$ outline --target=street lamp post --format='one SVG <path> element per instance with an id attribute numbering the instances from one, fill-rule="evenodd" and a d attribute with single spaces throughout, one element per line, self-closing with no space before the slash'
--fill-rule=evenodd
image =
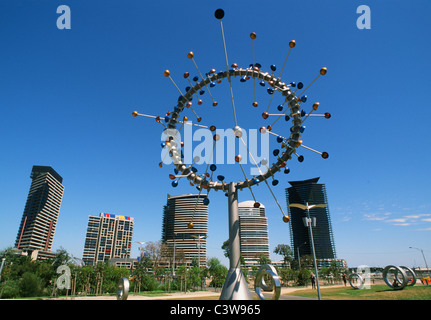
<path id="1" fill-rule="evenodd" d="M 420 251 L 421 251 L 425 264 L 426 268 L 430 275 L 431 277 L 431 272 L 428 268 L 427 262 L 425 258 L 425 256 L 422 249 L 414 247 L 408 247 L 412 249 L 416 249 Z"/>
<path id="2" fill-rule="evenodd" d="M 177 233 L 174 232 L 173 245 L 174 245 L 173 250 L 173 263 L 172 274 L 174 278 L 175 275 L 175 247 L 176 249 L 175 244 L 175 242 L 177 234 Z"/>
<path id="3" fill-rule="evenodd" d="M 190 236 L 196 239 L 198 239 L 198 266 L 200 269 L 200 257 L 201 245 L 200 240 L 203 239 L 207 238 L 207 236 L 206 235 L 202 236 L 192 235 Z"/>
<path id="4" fill-rule="evenodd" d="M 316 280 L 318 295 L 318 299 L 321 300 L 320 288 L 319 283 L 318 273 L 317 266 L 315 251 L 313 236 L 312 229 L 312 225 L 310 215 L 310 209 L 318 207 L 325 207 L 328 205 L 326 204 L 309 205 L 307 201 L 306 205 L 296 203 L 290 204 L 289 203 L 289 207 L 295 207 L 304 210 L 306 210 L 307 216 L 307 223 L 309 230 L 309 234 L 310 242 L 312 247 L 312 251 L 314 263 L 314 267 L 316 276 Z"/>
<path id="5" fill-rule="evenodd" d="M 144 247 L 142 246 L 147 242 L 143 242 L 137 241 L 135 242 L 141 245 L 140 246 L 138 249 L 140 253 L 141 263 L 142 261 L 144 256 L 143 251 Z"/>

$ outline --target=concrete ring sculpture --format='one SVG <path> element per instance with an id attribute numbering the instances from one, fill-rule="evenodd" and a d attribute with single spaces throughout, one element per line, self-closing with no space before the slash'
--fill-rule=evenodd
<path id="1" fill-rule="evenodd" d="M 281 285 L 279 277 L 275 269 L 272 265 L 266 265 L 262 266 L 257 275 L 255 281 L 255 291 L 260 299 L 262 300 L 266 300 L 262 293 L 262 289 L 267 292 L 269 288 L 266 284 L 263 279 L 263 276 L 266 274 L 270 275 L 273 279 L 274 283 L 273 285 L 274 293 L 272 297 L 272 300 L 278 300 L 281 292 Z"/>
<path id="2" fill-rule="evenodd" d="M 383 271 L 383 278 L 386 284 L 390 287 L 395 290 L 400 290 L 404 288 L 407 284 L 408 280 L 406 272 L 400 267 L 391 265 L 387 265 Z M 395 269 L 394 276 L 394 283 L 391 283 L 389 279 L 388 278 L 388 274 L 391 269 Z M 402 279 L 399 278 L 399 275 L 401 275 Z"/>
<path id="3" fill-rule="evenodd" d="M 117 286 L 117 300 L 127 300 L 129 291 L 129 279 L 124 277 L 120 279 Z"/>
<path id="4" fill-rule="evenodd" d="M 349 282 L 352 288 L 357 289 L 363 289 L 364 287 L 364 280 L 360 274 L 358 273 L 354 273 L 349 276 Z M 357 286 L 353 284 L 353 279 L 356 277 L 360 284 Z"/>

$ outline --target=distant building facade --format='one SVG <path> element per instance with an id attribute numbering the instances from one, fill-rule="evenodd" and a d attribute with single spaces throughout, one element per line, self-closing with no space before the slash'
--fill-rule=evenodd
<path id="1" fill-rule="evenodd" d="M 265 215 L 265 207 L 262 203 L 259 208 L 255 208 L 254 205 L 255 201 L 245 201 L 238 204 L 239 227 L 240 251 L 245 263 L 244 267 L 260 266 L 259 259 L 259 255 L 262 254 L 269 260 L 269 246 L 268 227 L 267 218 Z"/>
<path id="2" fill-rule="evenodd" d="M 310 216 L 315 222 L 315 226 L 313 226 L 313 236 L 316 255 L 316 259 L 336 259 L 335 245 L 333 235 L 329 210 L 328 206 L 323 208 L 316 208 L 310 209 Z M 328 204 L 325 185 L 318 182 L 319 178 L 315 178 L 301 181 L 290 181 L 291 187 L 286 189 L 286 194 L 287 204 L 297 203 L 302 204 Z M 306 216 L 306 212 L 301 209 L 293 207 L 288 207 L 290 214 L 290 227 L 291 247 L 294 253 L 294 257 L 297 261 L 299 256 L 312 255 L 312 250 L 309 238 L 309 230 L 304 224 L 303 218 Z"/>
<path id="3" fill-rule="evenodd" d="M 198 260 L 200 266 L 206 266 L 206 261 L 207 243 L 206 239 L 208 232 L 208 205 L 203 203 L 207 196 L 202 194 L 198 195 L 190 194 L 174 196 L 168 194 L 167 199 L 167 203 L 164 207 L 163 211 L 162 234 L 162 243 L 167 246 L 173 249 L 169 251 L 169 255 L 172 255 L 174 250 L 176 259 L 180 252 L 184 253 L 185 263 L 190 266 L 194 258 Z M 189 223 L 193 223 L 193 227 L 189 228 Z M 180 262 L 176 261 L 176 265 Z"/>
<path id="4" fill-rule="evenodd" d="M 64 191 L 63 179 L 51 166 L 33 166 L 30 177 L 32 181 L 19 228 L 15 244 L 15 248 L 32 256 L 32 259 L 42 259 L 51 258 L 55 256 L 51 251 Z"/>
<path id="5" fill-rule="evenodd" d="M 100 216 L 90 216 L 89 218 L 83 253 L 83 260 L 86 265 L 92 265 L 112 259 L 123 259 L 130 258 L 132 240 L 134 223 L 134 219 L 131 217 L 106 213 L 100 213 Z"/>

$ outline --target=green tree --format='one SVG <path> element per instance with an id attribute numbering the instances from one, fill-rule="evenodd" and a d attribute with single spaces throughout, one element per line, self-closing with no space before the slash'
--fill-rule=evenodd
<path id="1" fill-rule="evenodd" d="M 218 259 L 214 257 L 208 260 L 207 264 L 209 272 L 209 275 L 212 277 L 211 286 L 216 287 L 222 287 L 223 285 L 228 272 L 228 270 L 225 266 L 220 263 L 219 259 Z"/>
<path id="2" fill-rule="evenodd" d="M 307 285 L 310 280 L 311 272 L 310 270 L 305 268 L 302 268 L 297 271 L 297 285 L 298 285 L 302 286 Z"/>
<path id="3" fill-rule="evenodd" d="M 57 250 L 55 254 L 55 256 L 51 263 L 54 270 L 57 270 L 58 267 L 62 265 L 68 265 L 71 261 L 71 256 L 64 248 L 60 247 L 61 248 Z"/>
<path id="4" fill-rule="evenodd" d="M 272 262 L 271 261 L 263 252 L 259 253 L 258 253 L 254 256 L 259 260 L 259 264 L 262 265 L 268 264 Z"/>
<path id="5" fill-rule="evenodd" d="M 329 269 L 332 276 L 335 281 L 341 281 L 341 275 L 343 271 L 339 266 L 335 260 L 331 261 L 330 267 L 327 269 Z"/>
<path id="6" fill-rule="evenodd" d="M 29 272 L 25 272 L 22 277 L 21 281 L 19 283 L 19 293 L 21 297 L 36 297 L 41 295 L 43 291 L 42 279 L 36 274 L 34 273 Z"/>
<path id="7" fill-rule="evenodd" d="M 330 269 L 326 267 L 322 267 L 319 271 L 319 277 L 321 277 L 323 281 L 324 280 L 325 280 L 329 282 L 329 280 L 332 274 Z"/>
<path id="8" fill-rule="evenodd" d="M 0 298 L 3 299 L 11 299 L 19 297 L 20 293 L 20 289 L 19 288 L 20 284 L 20 280 L 5 280 L 7 281 L 2 281 L 0 284 Z"/>
<path id="9" fill-rule="evenodd" d="M 283 244 L 278 244 L 275 248 L 273 252 L 279 255 L 283 256 L 283 261 L 285 266 L 286 266 L 291 262 L 293 261 L 293 252 L 290 247 L 289 245 Z"/>
<path id="10" fill-rule="evenodd" d="M 202 280 L 201 277 L 201 268 L 200 268 L 196 266 L 192 266 L 188 272 L 188 281 L 190 282 L 190 286 L 193 288 L 200 287 L 201 285 Z"/>
<path id="11" fill-rule="evenodd" d="M 301 257 L 301 268 L 314 268 L 314 263 L 313 256 L 311 255 L 304 255 L 302 256 Z"/>
<path id="12" fill-rule="evenodd" d="M 141 290 L 144 291 L 153 291 L 157 289 L 158 287 L 158 283 L 156 279 L 151 275 L 146 274 L 142 276 Z"/>
<path id="13" fill-rule="evenodd" d="M 92 266 L 84 266 L 79 269 L 78 277 L 77 280 L 78 284 L 77 285 L 78 291 L 80 291 L 84 293 L 84 295 L 86 295 L 90 293 L 91 285 L 91 278 L 92 280 L 94 270 Z"/>
<path id="14" fill-rule="evenodd" d="M 146 268 L 144 264 L 143 263 L 139 263 L 132 272 L 133 279 L 134 285 L 134 291 L 136 292 L 140 292 L 141 290 L 141 286 L 143 283 L 145 279 L 144 278 L 146 272 Z"/>
<path id="15" fill-rule="evenodd" d="M 279 275 L 280 279 L 284 285 L 288 286 L 288 285 L 290 281 L 294 281 L 297 277 L 297 272 L 291 269 L 283 268 L 279 270 Z"/>

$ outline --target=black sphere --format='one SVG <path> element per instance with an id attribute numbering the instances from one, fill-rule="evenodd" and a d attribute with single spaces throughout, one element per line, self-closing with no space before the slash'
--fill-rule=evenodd
<path id="1" fill-rule="evenodd" d="M 222 9 L 218 9 L 214 12 L 216 13 L 214 14 L 217 19 L 221 20 L 224 16 L 224 10 Z"/>

